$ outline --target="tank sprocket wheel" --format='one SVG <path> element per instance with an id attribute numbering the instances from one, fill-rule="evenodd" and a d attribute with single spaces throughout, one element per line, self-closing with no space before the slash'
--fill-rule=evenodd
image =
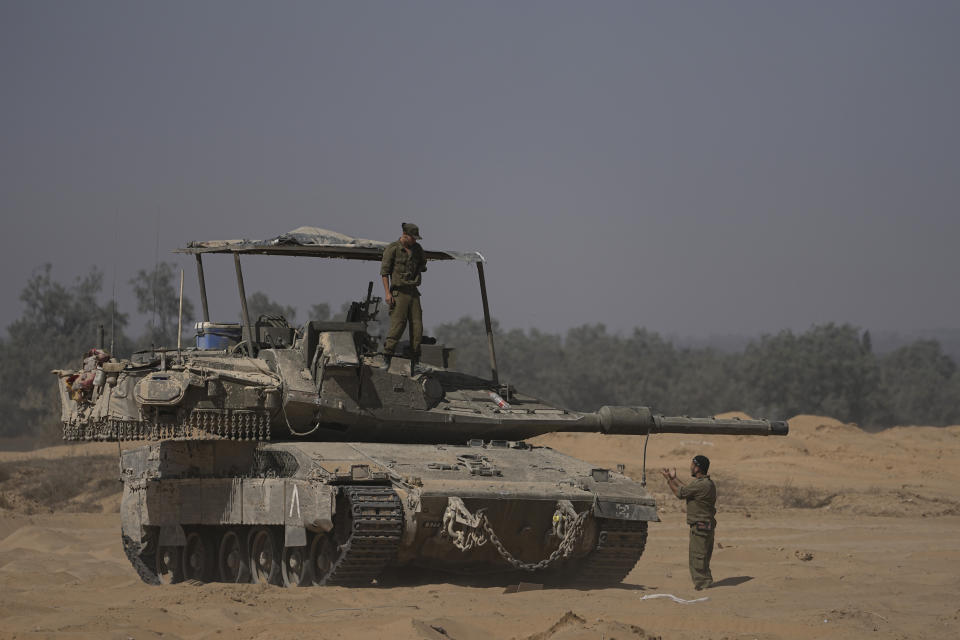
<path id="1" fill-rule="evenodd" d="M 227 529 L 220 538 L 218 549 L 217 564 L 220 581 L 230 583 L 249 583 L 251 578 L 249 558 L 245 550 L 245 541 L 246 537 L 242 532 L 235 529 Z"/>
<path id="2" fill-rule="evenodd" d="M 184 579 L 205 582 L 209 582 L 213 577 L 215 562 L 214 543 L 207 531 L 199 529 L 191 531 L 187 534 L 182 554 L 182 565 Z"/>
<path id="3" fill-rule="evenodd" d="M 257 527 L 250 532 L 249 541 L 249 555 L 250 569 L 253 582 L 259 584 L 267 584 L 282 585 L 281 569 L 282 565 L 282 547 L 274 530 L 269 527 Z"/>
<path id="4" fill-rule="evenodd" d="M 310 585 L 312 581 L 311 576 L 310 548 L 306 546 L 298 547 L 283 547 L 281 572 L 283 585 L 287 587 L 306 586 Z"/>
<path id="5" fill-rule="evenodd" d="M 312 537 L 308 550 L 308 560 L 311 570 L 311 584 L 320 586 L 339 556 L 338 548 L 331 535 L 326 533 L 316 533 Z"/>

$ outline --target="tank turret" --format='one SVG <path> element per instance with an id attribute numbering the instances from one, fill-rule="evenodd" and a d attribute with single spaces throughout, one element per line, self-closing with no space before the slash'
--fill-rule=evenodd
<path id="1" fill-rule="evenodd" d="M 192 243 L 180 251 L 196 256 L 203 314 L 193 346 L 146 351 L 120 361 L 96 348 L 87 354 L 81 371 L 57 370 L 65 440 L 144 440 L 150 443 L 122 452 L 121 469 L 124 491 L 121 513 L 124 548 L 144 581 L 212 580 L 310 584 L 370 585 L 387 568 L 422 564 L 467 572 L 492 566 L 534 573 L 546 580 L 607 584 L 621 581 L 633 568 L 645 547 L 648 523 L 658 521 L 655 502 L 643 486 L 617 471 L 603 469 L 524 440 L 551 432 L 592 432 L 621 435 L 680 433 L 724 435 L 788 435 L 787 422 L 664 416 L 647 407 L 605 406 L 589 414 L 554 406 L 499 381 L 481 254 L 427 250 L 429 260 L 460 260 L 477 266 L 490 356 L 490 378 L 473 376 L 449 368 L 451 347 L 425 341 L 418 361 L 401 352 L 386 360 L 371 329 L 380 307 L 369 283 L 365 296 L 339 321 L 311 320 L 296 328 L 279 316 L 249 316 L 239 256 L 247 254 L 298 255 L 378 261 L 386 244 L 307 227 L 267 240 Z M 242 322 L 211 323 L 204 285 L 203 254 L 228 253 L 234 257 Z"/>
<path id="2" fill-rule="evenodd" d="M 260 319 L 257 323 L 256 357 L 248 356 L 240 342 L 227 349 L 192 349 L 185 351 L 140 353 L 136 361 L 100 363 L 106 375 L 59 370 L 65 440 L 131 440 L 194 439 L 355 441 L 438 444 L 459 444 L 472 439 L 521 440 L 551 432 L 574 431 L 629 435 L 672 433 L 743 435 L 787 435 L 786 422 L 661 416 L 648 407 L 606 406 L 591 414 L 555 407 L 507 386 L 445 368 L 451 347 L 424 344 L 423 362 L 414 362 L 398 355 L 388 362 L 376 352 L 376 340 L 367 333 L 367 321 L 309 322 L 299 329 L 290 328 L 282 318 Z M 86 391 L 77 384 L 85 379 L 92 380 Z"/>

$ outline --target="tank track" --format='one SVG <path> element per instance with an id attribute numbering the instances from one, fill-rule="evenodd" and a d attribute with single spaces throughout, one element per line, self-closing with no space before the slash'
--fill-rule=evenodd
<path id="1" fill-rule="evenodd" d="M 185 422 L 177 423 L 160 421 L 145 408 L 144 420 L 140 421 L 110 419 L 86 423 L 63 423 L 63 439 L 69 441 L 111 441 L 162 440 L 167 439 L 190 440 L 224 439 L 250 441 L 270 441 L 269 417 L 266 413 L 244 410 L 223 410 L 193 409 Z"/>
<path id="2" fill-rule="evenodd" d="M 596 547 L 587 556 L 576 561 L 569 569 L 574 573 L 568 579 L 574 583 L 594 586 L 619 584 L 633 569 L 644 552 L 647 539 L 648 525 L 647 521 L 634 521 L 610 519 L 596 519 L 599 530 Z"/>
<path id="3" fill-rule="evenodd" d="M 403 526 L 403 513 L 400 499 L 391 487 L 347 486 L 342 489 L 342 495 L 347 505 L 350 529 L 349 537 L 340 547 L 340 554 L 325 577 L 317 577 L 316 583 L 324 585 L 353 586 L 365 585 L 375 580 L 394 557 L 400 542 Z"/>
<path id="4" fill-rule="evenodd" d="M 339 553 L 325 576 L 315 578 L 312 584 L 336 586 L 365 586 L 376 580 L 395 556 L 400 543 L 403 526 L 402 502 L 392 488 L 373 486 L 344 486 L 341 493 L 342 503 L 338 507 L 338 514 L 348 516 L 338 523 L 346 540 L 337 547 Z M 157 585 L 162 583 L 155 566 L 159 532 L 158 527 L 146 527 L 141 539 L 135 540 L 126 534 L 122 534 L 124 553 L 139 576 L 147 584 Z M 231 525 L 200 526 L 208 534 L 217 540 Z M 276 527 L 278 535 L 282 535 L 282 527 Z"/>

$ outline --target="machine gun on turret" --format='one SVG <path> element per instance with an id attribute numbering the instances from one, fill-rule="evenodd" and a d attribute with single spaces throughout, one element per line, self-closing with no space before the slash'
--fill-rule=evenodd
<path id="1" fill-rule="evenodd" d="M 382 298 L 372 296 L 372 292 L 374 284 L 371 280 L 368 284 L 367 292 L 364 300 L 351 302 L 346 319 L 347 322 L 375 322 L 379 312 L 379 308 Z"/>

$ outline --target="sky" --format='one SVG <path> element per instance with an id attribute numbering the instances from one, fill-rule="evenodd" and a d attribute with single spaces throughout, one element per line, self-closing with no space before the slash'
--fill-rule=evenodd
<path id="1" fill-rule="evenodd" d="M 838 321 L 881 332 L 960 328 L 960 73 L 960 3 L 927 1 L 403 2 L 176 2 L 0 0 L 0 288 L 0 328 L 21 316 L 20 291 L 33 271 L 47 261 L 63 283 L 96 267 L 104 272 L 106 300 L 115 285 L 122 310 L 135 310 L 129 278 L 163 259 L 186 269 L 187 293 L 199 309 L 193 258 L 170 253 L 191 240 L 271 237 L 305 224 L 388 242 L 398 237 L 402 221 L 418 223 L 426 249 L 478 250 L 485 256 L 491 311 L 503 327 L 559 332 L 591 322 L 621 333 L 639 326 L 674 336 L 751 335 Z M 377 264 L 252 256 L 243 262 L 247 288 L 299 309 L 301 322 L 311 304 L 359 299 L 379 275 Z M 438 263 L 425 274 L 422 290 L 426 326 L 482 314 L 476 272 L 464 263 Z M 234 321 L 240 313 L 232 259 L 210 255 L 205 264 L 213 320 Z"/>

